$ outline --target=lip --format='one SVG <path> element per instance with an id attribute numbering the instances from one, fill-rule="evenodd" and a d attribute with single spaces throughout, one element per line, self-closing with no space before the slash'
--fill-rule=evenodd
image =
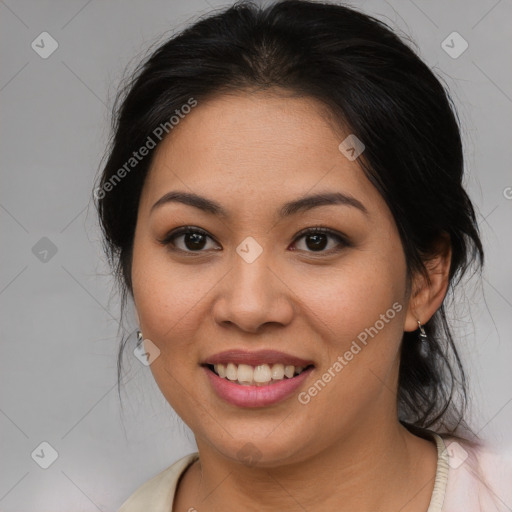
<path id="1" fill-rule="evenodd" d="M 241 385 L 220 377 L 207 367 L 203 366 L 211 385 L 218 396 L 222 399 L 233 405 L 240 407 L 252 408 L 268 406 L 282 401 L 294 394 L 296 390 L 300 387 L 313 371 L 314 367 L 310 367 L 298 375 L 290 379 L 286 378 L 271 384 L 261 386 Z"/>
<path id="2" fill-rule="evenodd" d="M 203 365 L 226 364 L 230 363 L 239 364 L 245 364 L 255 366 L 263 364 L 281 364 L 286 365 L 301 366 L 305 367 L 310 365 L 314 365 L 313 361 L 300 358 L 283 352 L 272 350 L 262 350 L 253 352 L 238 350 L 228 350 L 216 354 L 204 360 L 201 364 Z"/>

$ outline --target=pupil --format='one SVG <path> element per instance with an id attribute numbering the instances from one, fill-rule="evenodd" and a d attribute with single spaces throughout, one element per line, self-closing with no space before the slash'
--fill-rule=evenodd
<path id="1" fill-rule="evenodd" d="M 310 235 L 306 238 L 311 241 L 311 239 L 316 240 L 311 244 L 307 243 L 307 245 L 309 249 L 324 249 L 326 245 L 326 236 L 322 234 L 313 234 L 315 235 Z"/>
<path id="2" fill-rule="evenodd" d="M 188 249 L 200 249 L 204 247 L 205 240 L 203 235 L 199 233 L 190 233 L 185 236 L 185 242 Z M 326 236 L 322 234 L 314 234 L 307 237 L 308 242 L 307 245 L 309 249 L 316 250 L 321 250 L 325 248 L 326 244 Z"/>
<path id="3" fill-rule="evenodd" d="M 190 233 L 186 235 L 185 236 L 185 243 L 188 249 L 201 249 L 204 245 L 204 237 L 202 234 L 198 233 Z"/>

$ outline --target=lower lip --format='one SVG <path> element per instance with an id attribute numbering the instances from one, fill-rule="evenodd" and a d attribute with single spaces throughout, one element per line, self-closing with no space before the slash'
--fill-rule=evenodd
<path id="1" fill-rule="evenodd" d="M 203 366 L 213 388 L 219 397 L 232 404 L 241 407 L 262 407 L 274 404 L 283 401 L 294 393 L 303 383 L 307 379 L 314 367 L 311 367 L 305 370 L 299 375 L 290 379 L 287 378 L 271 384 L 259 386 L 241 385 L 220 377 L 208 368 Z"/>

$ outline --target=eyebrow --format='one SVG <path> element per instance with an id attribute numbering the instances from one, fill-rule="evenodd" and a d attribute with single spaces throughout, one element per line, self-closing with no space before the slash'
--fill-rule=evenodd
<path id="1" fill-rule="evenodd" d="M 354 207 L 368 216 L 368 211 L 362 203 L 354 197 L 338 192 L 325 192 L 308 196 L 285 203 L 278 212 L 279 219 L 318 207 L 328 205 L 342 205 Z M 178 191 L 171 191 L 162 196 L 151 208 L 151 213 L 156 209 L 166 204 L 176 202 L 195 207 L 205 212 L 222 217 L 229 217 L 229 213 L 218 203 L 215 201 L 193 193 Z"/>

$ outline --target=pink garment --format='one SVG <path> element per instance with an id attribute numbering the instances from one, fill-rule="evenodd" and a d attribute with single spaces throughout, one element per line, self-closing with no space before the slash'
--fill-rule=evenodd
<path id="1" fill-rule="evenodd" d="M 442 512 L 512 512 L 512 449 L 503 450 L 499 453 L 487 445 L 477 448 L 471 449 L 456 441 L 447 437 L 444 441 L 449 457 L 449 466 L 444 503 L 442 508 Z"/>

